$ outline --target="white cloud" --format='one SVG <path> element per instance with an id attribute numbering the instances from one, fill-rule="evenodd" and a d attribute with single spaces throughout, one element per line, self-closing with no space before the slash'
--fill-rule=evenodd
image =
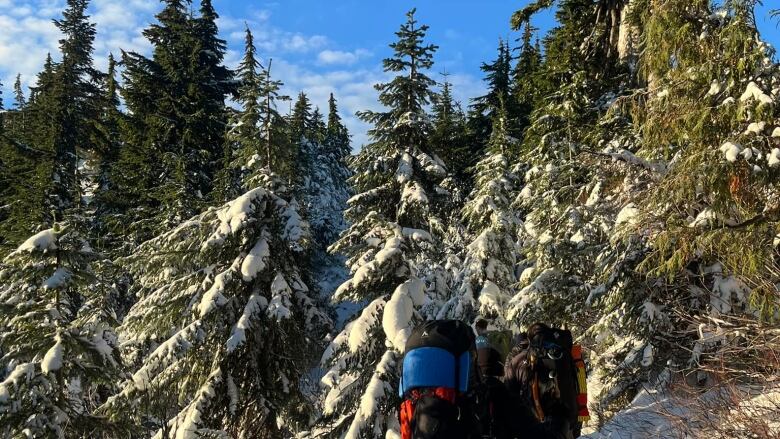
<path id="1" fill-rule="evenodd" d="M 327 65 L 340 64 L 351 65 L 358 61 L 359 59 L 367 57 L 371 55 L 370 51 L 363 49 L 358 49 L 351 52 L 327 49 L 319 52 L 317 59 L 320 64 Z"/>

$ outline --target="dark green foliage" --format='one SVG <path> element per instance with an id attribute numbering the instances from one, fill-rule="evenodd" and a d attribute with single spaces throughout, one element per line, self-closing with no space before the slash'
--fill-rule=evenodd
<path id="1" fill-rule="evenodd" d="M 520 52 L 512 72 L 512 92 L 511 99 L 514 105 L 510 110 L 515 110 L 511 115 L 516 119 L 509 127 L 515 127 L 514 135 L 521 133 L 530 123 L 531 114 L 543 95 L 543 75 L 539 72 L 543 61 L 542 52 L 538 40 L 532 41 L 535 29 L 527 24 L 523 30 L 523 35 L 520 40 L 521 44 L 519 48 Z"/>
<path id="2" fill-rule="evenodd" d="M 23 110 L 26 105 L 26 99 L 24 93 L 22 89 L 21 79 L 21 75 L 17 73 L 16 79 L 14 85 L 14 94 L 15 102 L 14 100 L 16 110 Z"/>
<path id="3" fill-rule="evenodd" d="M 455 102 L 452 93 L 452 85 L 446 78 L 441 86 L 441 91 L 433 96 L 432 111 L 432 121 L 431 144 L 432 152 L 440 157 L 445 163 L 451 174 L 461 182 L 466 182 L 468 170 L 474 163 L 475 157 L 466 132 L 466 117 L 459 103 Z"/>
<path id="4" fill-rule="evenodd" d="M 433 95 L 430 89 L 436 83 L 421 71 L 429 68 L 433 65 L 433 54 L 438 46 L 423 43 L 423 37 L 428 29 L 427 25 L 418 26 L 412 9 L 407 15 L 408 19 L 397 33 L 398 41 L 389 45 L 394 51 L 393 57 L 384 59 L 383 65 L 386 72 L 408 72 L 408 74 L 395 76 L 390 82 L 378 84 L 374 87 L 380 92 L 379 102 L 391 110 L 386 112 L 367 111 L 359 113 L 360 118 L 375 126 L 368 133 L 379 142 L 388 142 L 402 148 L 408 145 L 414 145 L 426 149 L 428 143 L 426 134 L 430 128 L 430 123 L 425 115 L 424 108 L 430 101 Z"/>
<path id="5" fill-rule="evenodd" d="M 509 114 L 514 114 L 514 109 L 510 99 L 511 93 L 510 89 L 511 81 L 511 55 L 508 43 L 499 39 L 498 53 L 497 57 L 492 63 L 482 63 L 480 68 L 485 74 L 484 80 L 488 89 L 485 95 L 473 98 L 469 111 L 468 126 L 469 138 L 474 156 L 479 157 L 483 155 L 492 131 L 492 121 L 498 113 L 502 98 L 508 109 Z"/>
<path id="6" fill-rule="evenodd" d="M 185 6 L 190 2 L 170 0 L 156 17 L 158 21 L 143 32 L 154 48 L 151 60 L 136 53 L 123 53 L 124 79 L 123 97 L 130 113 L 123 130 L 124 145 L 117 164 L 112 169 L 114 211 L 129 212 L 115 225 L 123 230 L 129 225 L 140 239 L 148 237 L 156 228 L 181 220 L 202 209 L 214 186 L 214 181 L 224 162 L 224 139 L 227 117 L 224 99 L 235 90 L 231 72 L 222 65 L 225 52 L 225 42 L 218 38 L 216 24 L 217 15 L 209 1 L 201 2 L 200 16 L 191 18 Z"/>
<path id="7" fill-rule="evenodd" d="M 244 184 L 254 168 L 248 164 L 253 162 L 265 163 L 265 153 L 262 138 L 263 129 L 261 125 L 263 118 L 261 95 L 262 80 L 264 73 L 258 58 L 253 36 L 248 27 L 245 32 L 245 48 L 244 55 L 236 71 L 236 77 L 239 82 L 237 102 L 241 104 L 242 108 L 231 112 L 226 136 L 226 142 L 224 154 L 224 165 L 219 177 L 218 194 L 219 201 L 224 202 L 234 198 L 247 189 Z"/>

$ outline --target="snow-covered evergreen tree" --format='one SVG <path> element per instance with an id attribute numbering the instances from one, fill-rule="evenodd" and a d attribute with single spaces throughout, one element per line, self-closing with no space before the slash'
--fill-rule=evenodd
<path id="1" fill-rule="evenodd" d="M 307 420 L 308 411 L 298 383 L 329 324 L 329 319 L 312 300 L 296 262 L 309 242 L 308 225 L 301 219 L 296 205 L 290 198 L 260 187 L 249 191 L 220 208 L 214 208 L 145 243 L 121 263 L 135 276 L 134 290 L 138 300 L 126 317 L 119 331 L 129 364 L 137 365 L 131 379 L 102 409 L 112 418 L 156 431 L 157 437 L 230 434 L 236 437 L 280 437 L 296 430 L 298 424 Z"/>
<path id="2" fill-rule="evenodd" d="M 346 228 L 344 214 L 351 191 L 348 181 L 351 175 L 347 162 L 351 153 L 349 133 L 338 114 L 335 97 L 331 94 L 329 101 L 329 113 L 327 125 L 318 129 L 313 129 L 314 138 L 307 140 L 308 147 L 305 151 L 310 156 L 304 161 L 309 164 L 304 190 L 305 194 L 303 198 L 306 207 L 307 217 L 312 229 L 313 238 L 318 248 L 324 250 L 337 239 L 338 235 Z M 315 126 L 323 121 L 318 121 L 316 109 L 311 122 Z"/>
<path id="3" fill-rule="evenodd" d="M 112 393 L 123 376 L 114 330 L 119 297 L 112 280 L 112 265 L 93 250 L 83 236 L 83 226 L 74 221 L 57 224 L 32 236 L 5 258 L 0 266 L 0 380 L 0 434 L 5 437 L 97 437 L 103 435 L 121 434 L 103 419 L 94 415 L 93 410 Z"/>
<path id="4" fill-rule="evenodd" d="M 362 118 L 374 125 L 370 132 L 373 142 L 366 146 L 353 161 L 355 196 L 350 199 L 346 217 L 353 224 L 330 249 L 347 255 L 351 278 L 337 289 L 333 299 L 364 302 L 363 310 L 333 341 L 323 357 L 323 363 L 330 368 L 323 380 L 325 396 L 322 424 L 328 437 L 343 436 L 350 438 L 381 437 L 397 423 L 396 398 L 398 363 L 415 316 L 434 317 L 437 309 L 448 293 L 444 271 L 440 266 L 440 237 L 446 226 L 442 216 L 446 192 L 438 184 L 447 174 L 439 158 L 430 154 L 427 136 L 431 126 L 423 107 L 430 101 L 433 82 L 423 72 L 432 66 L 432 55 L 436 47 L 422 42 L 428 27 L 418 25 L 412 9 L 398 33 L 398 41 L 392 44 L 394 56 L 383 61 L 385 70 L 399 75 L 387 83 L 378 84 L 379 99 L 388 111 L 361 113 Z"/>
<path id="5" fill-rule="evenodd" d="M 654 164 L 649 187 L 617 216 L 625 227 L 620 236 L 627 245 L 644 238 L 636 264 L 637 271 L 649 280 L 629 288 L 609 288 L 599 301 L 605 315 L 594 332 L 628 340 L 625 355 L 602 355 L 603 367 L 613 373 L 608 387 L 613 395 L 634 384 L 640 367 L 652 377 L 665 367 L 699 370 L 709 363 L 717 363 L 729 375 L 749 380 L 750 371 L 763 368 L 758 364 L 748 366 L 742 355 L 751 356 L 751 350 L 724 356 L 716 354 L 725 346 L 740 346 L 745 337 L 729 330 L 727 321 L 733 317 L 759 322 L 776 318 L 777 298 L 767 294 L 778 281 L 775 237 L 778 229 L 778 154 L 775 138 L 777 95 L 778 67 L 770 61 L 771 50 L 759 39 L 753 17 L 753 2 L 730 2 L 721 6 L 674 1 L 655 5 L 635 18 L 646 47 L 639 57 L 641 77 L 647 85 L 648 100 L 634 103 L 642 140 L 637 162 Z M 677 53 L 675 64 L 668 63 L 669 53 Z M 681 29 L 670 37 L 666 29 Z M 605 337 L 604 344 L 613 343 L 613 337 Z M 698 374 L 700 381 L 706 380 L 706 375 Z"/>
<path id="6" fill-rule="evenodd" d="M 463 219 L 472 238 L 463 255 L 463 270 L 460 281 L 458 300 L 450 303 L 452 309 L 447 310 L 448 316 L 464 318 L 470 322 L 478 314 L 497 318 L 493 323 L 502 324 L 509 299 L 513 296 L 513 287 L 517 282 L 516 267 L 518 252 L 517 244 L 518 228 L 523 224 L 512 206 L 514 194 L 518 192 L 522 182 L 513 160 L 518 148 L 518 141 L 507 133 L 507 112 L 502 104 L 492 124 L 493 129 L 486 156 L 478 162 L 475 168 L 475 188 L 468 201 L 462 210 Z"/>

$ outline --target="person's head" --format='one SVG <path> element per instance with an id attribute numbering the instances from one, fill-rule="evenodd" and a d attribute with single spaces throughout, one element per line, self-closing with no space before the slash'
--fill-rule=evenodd
<path id="1" fill-rule="evenodd" d="M 488 327 L 488 323 L 487 320 L 481 318 L 476 321 L 475 326 L 477 333 L 482 334 L 486 332 Z"/>

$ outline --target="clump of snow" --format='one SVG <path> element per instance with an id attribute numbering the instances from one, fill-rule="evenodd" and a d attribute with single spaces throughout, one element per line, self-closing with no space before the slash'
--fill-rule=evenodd
<path id="1" fill-rule="evenodd" d="M 239 271 L 241 257 L 235 259 L 231 267 L 223 272 L 216 275 L 209 289 L 204 294 L 197 308 L 200 314 L 201 318 L 205 316 L 215 308 L 223 306 L 227 301 L 223 294 L 227 287 L 227 284 L 232 281 L 233 275 Z"/>
<path id="2" fill-rule="evenodd" d="M 412 162 L 412 157 L 408 153 L 404 153 L 399 160 L 399 161 L 395 175 L 396 179 L 399 183 L 404 184 L 411 179 L 413 173 Z"/>
<path id="3" fill-rule="evenodd" d="M 654 348 L 652 344 L 647 344 L 644 349 L 642 359 L 640 364 L 644 367 L 649 367 L 653 364 L 654 356 Z"/>
<path id="4" fill-rule="evenodd" d="M 634 203 L 629 203 L 621 209 L 616 218 L 615 223 L 616 226 L 627 225 L 631 226 L 636 224 L 638 220 L 637 217 L 639 213 L 639 209 L 637 207 Z"/>
<path id="5" fill-rule="evenodd" d="M 721 91 L 721 86 L 718 80 L 717 79 L 713 79 L 712 84 L 711 82 L 710 88 L 707 94 L 709 96 L 713 96 L 719 94 Z"/>
<path id="6" fill-rule="evenodd" d="M 244 259 L 241 266 L 241 272 L 243 280 L 248 282 L 253 280 L 257 275 L 259 273 L 265 269 L 267 260 L 270 255 L 268 242 L 264 236 L 258 240 L 249 253 Z"/>
<path id="7" fill-rule="evenodd" d="M 4 404 L 7 403 L 10 397 L 10 386 L 19 388 L 20 381 L 27 381 L 31 380 L 35 372 L 35 363 L 23 363 L 16 366 L 6 378 L 4 381 L 0 382 L 0 404 Z"/>
<path id="8" fill-rule="evenodd" d="M 717 220 L 718 216 L 716 212 L 709 208 L 706 208 L 699 213 L 696 217 L 688 226 L 693 228 L 703 226 L 707 226 L 711 224 L 713 220 Z"/>
<path id="9" fill-rule="evenodd" d="M 433 241 L 431 234 L 427 231 L 419 229 L 409 228 L 402 228 L 402 234 L 404 237 L 408 237 L 415 241 L 429 241 L 427 242 Z"/>
<path id="10" fill-rule="evenodd" d="M 726 160 L 730 162 L 735 162 L 739 154 L 742 150 L 741 145 L 730 141 L 726 141 L 719 149 L 724 155 Z"/>
<path id="11" fill-rule="evenodd" d="M 47 229 L 36 234 L 29 238 L 16 249 L 11 255 L 14 255 L 25 252 L 41 251 L 45 252 L 55 250 L 57 249 L 57 236 L 53 229 Z"/>
<path id="12" fill-rule="evenodd" d="M 380 298 L 375 300 L 363 309 L 360 316 L 352 322 L 345 328 L 345 332 L 349 334 L 347 342 L 351 353 L 355 353 L 367 342 L 370 335 L 370 331 L 377 323 L 377 318 L 385 304 L 385 300 Z"/>
<path id="13" fill-rule="evenodd" d="M 754 156 L 760 159 L 761 155 L 760 151 L 755 148 L 749 147 L 751 148 L 745 148 L 740 154 L 745 160 L 749 160 L 753 158 Z"/>
<path id="14" fill-rule="evenodd" d="M 283 275 L 281 273 L 277 273 L 271 285 L 271 291 L 272 297 L 267 309 L 267 315 L 272 318 L 279 320 L 290 318 L 292 314 L 290 309 L 292 305 L 290 301 L 291 291 L 289 286 Z"/>
<path id="15" fill-rule="evenodd" d="M 780 166 L 780 148 L 774 148 L 767 156 L 767 160 L 770 167 L 773 168 Z"/>
<path id="16" fill-rule="evenodd" d="M 602 182 L 598 181 L 591 191 L 588 199 L 585 205 L 589 207 L 595 206 L 599 202 L 600 198 L 600 194 L 602 186 Z"/>
<path id="17" fill-rule="evenodd" d="M 424 167 L 425 171 L 435 177 L 440 178 L 444 178 L 447 174 L 443 161 L 437 156 L 432 157 L 424 153 L 420 152 L 416 156 L 418 160 Z"/>
<path id="18" fill-rule="evenodd" d="M 501 290 L 499 286 L 490 280 L 486 280 L 483 285 L 479 295 L 480 313 L 487 315 L 494 313 L 501 313 L 506 307 L 506 305 L 510 298 L 510 296 Z"/>
<path id="19" fill-rule="evenodd" d="M 249 223 L 250 217 L 255 211 L 257 207 L 256 203 L 267 196 L 266 190 L 262 188 L 255 188 L 232 201 L 220 209 L 218 213 L 218 217 L 220 221 L 220 225 L 210 238 L 203 243 L 202 248 L 206 249 L 213 246 L 221 245 L 227 237 L 240 231 Z M 264 206 L 259 206 L 261 210 Z"/>
<path id="20" fill-rule="evenodd" d="M 714 283 L 710 297 L 710 304 L 712 308 L 716 313 L 725 314 L 731 313 L 732 309 L 735 305 L 742 306 L 746 303 L 750 290 L 742 281 L 733 276 L 724 276 L 721 272 L 722 268 L 717 266 L 713 270 Z"/>
<path id="21" fill-rule="evenodd" d="M 771 136 L 774 138 L 780 138 L 780 127 L 776 127 L 773 131 Z"/>
<path id="22" fill-rule="evenodd" d="M 206 429 L 202 426 L 204 412 L 210 405 L 212 399 L 217 395 L 215 387 L 222 382 L 222 376 L 221 369 L 216 369 L 209 377 L 206 382 L 198 391 L 193 401 L 181 412 L 173 419 L 167 423 L 170 431 L 166 432 L 164 428 L 159 429 L 153 438 L 158 439 L 168 438 L 177 439 L 197 439 L 202 437 L 206 432 L 210 437 L 230 437 L 225 433 Z"/>
<path id="23" fill-rule="evenodd" d="M 763 121 L 760 122 L 754 122 L 749 124 L 745 132 L 745 134 L 751 134 L 759 135 L 765 131 L 767 124 Z"/>
<path id="24" fill-rule="evenodd" d="M 425 204 L 428 202 L 428 198 L 423 187 L 417 182 L 413 180 L 413 182 L 406 183 L 402 192 L 401 198 L 404 203 L 412 203 Z"/>
<path id="25" fill-rule="evenodd" d="M 764 93 L 764 92 L 755 82 L 751 81 L 746 88 L 745 92 L 740 96 L 740 101 L 744 102 L 748 101 L 752 99 L 762 104 L 772 104 L 772 100 L 771 97 Z"/>
<path id="26" fill-rule="evenodd" d="M 55 344 L 46 353 L 41 362 L 41 369 L 43 373 L 47 374 L 51 372 L 59 370 L 63 364 L 64 345 L 60 334 L 57 334 L 55 338 Z"/>
<path id="27" fill-rule="evenodd" d="M 226 344 L 227 353 L 231 353 L 245 342 L 246 338 L 246 330 L 251 329 L 251 320 L 258 314 L 268 307 L 268 302 L 266 298 L 258 294 L 252 294 L 245 305 L 243 313 L 236 324 Z"/>
<path id="28" fill-rule="evenodd" d="M 412 330 L 412 321 L 414 314 L 415 307 L 422 306 L 424 301 L 424 282 L 418 279 L 411 279 L 398 286 L 395 290 L 390 300 L 386 304 L 382 319 L 383 328 L 387 338 L 399 352 L 403 352 L 405 347 L 406 342 Z"/>
<path id="29" fill-rule="evenodd" d="M 71 279 L 72 275 L 71 271 L 63 267 L 61 267 L 56 269 L 54 273 L 43 283 L 43 289 L 58 289 L 64 286 Z"/>
<path id="30" fill-rule="evenodd" d="M 570 242 L 571 242 L 575 244 L 579 244 L 584 242 L 586 238 L 585 235 L 582 230 L 578 230 L 575 234 L 570 237 Z"/>

